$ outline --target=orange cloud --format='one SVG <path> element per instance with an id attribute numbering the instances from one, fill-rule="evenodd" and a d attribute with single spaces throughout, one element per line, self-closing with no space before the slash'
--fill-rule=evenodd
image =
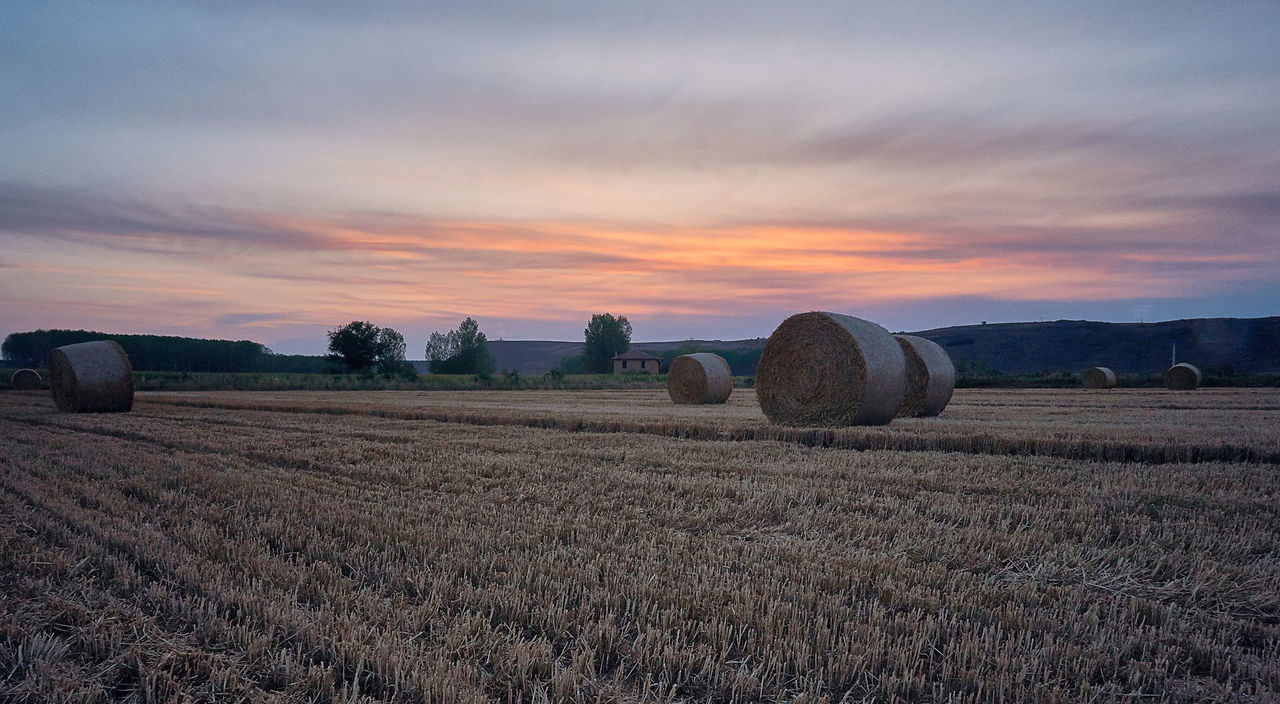
<path id="1" fill-rule="evenodd" d="M 867 305 L 967 296 L 1012 300 L 1089 300 L 1186 295 L 1191 286 L 1214 277 L 1185 277 L 1185 267 L 1268 267 L 1268 259 L 1237 253 L 1207 255 L 1172 244 L 1154 249 L 1148 241 L 1115 239 L 1104 258 L 1080 236 L 1114 237 L 1108 230 L 1053 236 L 1042 231 L 952 234 L 940 229 L 875 229 L 841 225 L 757 224 L 677 227 L 582 221 L 444 221 L 395 215 L 286 215 L 254 212 L 142 213 L 88 227 L 105 219 L 86 207 L 70 225 L 46 218 L 27 225 L 40 239 L 10 249 L 0 294 L 67 319 L 90 309 L 78 305 L 83 299 L 109 298 L 133 327 L 161 332 L 173 326 L 209 330 L 236 320 L 240 326 L 328 325 L 358 317 L 384 321 L 471 316 L 533 320 L 567 320 L 601 309 L 653 316 L 712 316 L 750 312 L 823 308 L 852 311 Z"/>

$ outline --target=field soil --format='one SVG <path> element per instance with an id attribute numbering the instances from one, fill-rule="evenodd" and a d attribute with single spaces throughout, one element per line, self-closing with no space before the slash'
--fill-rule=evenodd
<path id="1" fill-rule="evenodd" d="M 403 702 L 1276 701 L 1280 684 L 1280 390 L 960 391 L 940 419 L 899 419 L 884 428 L 793 428 L 766 423 L 749 390 L 737 389 L 724 407 L 674 406 L 663 391 L 561 392 L 267 392 L 139 393 L 131 414 L 59 414 L 47 394 L 0 392 L 0 701 L 390 701 Z"/>

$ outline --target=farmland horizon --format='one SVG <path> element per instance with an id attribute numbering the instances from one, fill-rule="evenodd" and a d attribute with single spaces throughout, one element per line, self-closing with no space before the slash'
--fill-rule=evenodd
<path id="1" fill-rule="evenodd" d="M 318 328 L 314 340 L 303 339 L 291 340 L 284 345 L 273 344 L 268 336 L 258 338 L 224 337 L 196 332 L 162 332 L 150 329 L 116 330 L 46 324 L 0 331 L 0 340 L 11 334 L 54 329 L 83 330 L 111 335 L 148 335 L 231 341 L 244 340 L 261 344 L 277 354 L 320 356 L 327 354 L 327 332 L 349 321 L 344 321 L 324 328 Z M 912 333 L 972 326 L 1001 326 L 1054 323 L 1155 324 L 1220 319 L 1260 319 L 1278 317 L 1280 313 L 1269 315 L 1233 315 L 1182 317 L 1157 320 L 1102 320 L 1062 317 L 1031 320 L 981 320 L 949 324 L 910 327 L 889 325 L 873 318 L 866 318 L 895 333 Z M 632 344 L 648 346 L 664 344 L 678 345 L 690 341 L 721 342 L 741 342 L 767 339 L 777 325 L 790 314 L 780 316 L 773 326 L 756 334 L 716 335 L 713 330 L 706 330 L 701 334 L 646 338 L 633 335 Z M 485 327 L 483 320 L 478 320 L 481 330 L 490 342 L 533 343 L 539 342 L 572 344 L 582 342 L 581 329 L 576 337 L 514 337 L 491 334 Z M 407 358 L 418 359 L 422 356 L 414 354 L 415 340 L 422 339 L 416 346 L 421 349 L 430 333 L 445 330 L 452 326 L 445 324 L 440 328 L 429 330 L 417 335 L 395 325 L 387 325 L 403 334 L 410 343 Z M 368 320 L 378 325 L 379 320 L 367 315 Z M 562 329 L 571 324 L 550 329 Z"/>

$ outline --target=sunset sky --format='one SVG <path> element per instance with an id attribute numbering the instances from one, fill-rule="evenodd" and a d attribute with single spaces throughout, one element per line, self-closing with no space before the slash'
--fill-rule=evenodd
<path id="1" fill-rule="evenodd" d="M 473 315 L 490 338 L 579 340 L 592 312 L 626 314 L 638 340 L 765 337 L 791 312 L 829 310 L 871 319 L 895 331 L 969 323 L 1066 318 L 1137 322 L 1191 317 L 1280 315 L 1280 2 L 821 3 L 707 2 L 390 3 L 373 10 L 298 0 L 262 8 L 258 2 L 12 2 L 0 6 L 0 334 L 51 327 L 256 340 L 281 353 L 323 353 L 326 330 L 358 318 L 400 330 L 419 359 L 428 334 Z"/>

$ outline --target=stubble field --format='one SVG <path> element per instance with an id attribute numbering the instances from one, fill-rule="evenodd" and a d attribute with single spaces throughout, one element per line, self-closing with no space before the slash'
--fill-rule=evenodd
<path id="1" fill-rule="evenodd" d="M 0 403 L 0 701 L 1083 701 L 1275 701 L 1280 695 L 1280 402 L 1278 390 L 1126 391 L 959 391 L 943 418 L 900 420 L 885 428 L 803 429 L 768 425 L 748 390 L 738 389 L 725 407 L 674 407 L 663 392 L 229 392 L 140 394 L 132 414 L 59 415 L 46 395 L 6 392 Z"/>

